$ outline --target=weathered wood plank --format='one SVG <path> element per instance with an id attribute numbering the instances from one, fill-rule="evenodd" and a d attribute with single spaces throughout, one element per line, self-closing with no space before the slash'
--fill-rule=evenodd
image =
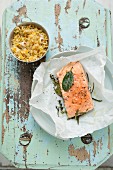
<path id="1" fill-rule="evenodd" d="M 70 50 L 74 50 L 81 45 L 86 45 L 94 48 L 100 45 L 104 45 L 107 52 L 111 57 L 111 43 L 109 43 L 109 47 L 107 47 L 107 30 L 110 30 L 110 23 L 105 24 L 105 20 L 110 19 L 110 13 L 92 0 L 76 0 L 78 1 L 70 0 L 62 0 L 64 1 L 56 0 L 55 1 L 49 0 L 38 1 L 33 0 L 32 2 L 22 0 L 24 1 L 19 1 L 5 11 L 3 21 L 3 30 L 2 34 L 3 36 L 2 45 L 3 49 L 2 54 L 3 57 L 2 62 L 2 85 L 1 89 L 2 93 L 1 107 L 2 117 L 2 130 L 1 151 L 15 166 L 23 168 L 47 168 L 56 169 L 54 168 L 63 169 L 73 169 L 79 169 L 84 166 L 85 169 L 94 169 L 102 163 L 102 161 L 107 159 L 111 152 L 111 131 L 109 127 L 93 133 L 93 142 L 89 145 L 84 145 L 80 138 L 72 139 L 65 141 L 57 139 L 49 135 L 45 132 L 37 125 L 29 111 L 29 104 L 30 92 L 32 81 L 33 72 L 40 63 L 30 64 L 24 64 L 18 61 L 11 56 L 8 46 L 8 36 L 12 28 L 18 24 L 23 18 L 30 19 L 43 25 L 47 29 L 50 36 L 50 44 L 49 51 L 46 57 L 47 59 L 58 52 Z M 81 18 L 88 18 L 91 24 L 86 28 L 81 27 L 80 20 L 85 21 Z M 30 144 L 26 146 L 22 146 L 22 138 Z"/>

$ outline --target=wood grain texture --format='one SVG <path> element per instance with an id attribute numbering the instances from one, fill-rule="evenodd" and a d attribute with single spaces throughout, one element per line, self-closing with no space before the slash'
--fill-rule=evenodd
<path id="1" fill-rule="evenodd" d="M 29 104 L 30 92 L 32 81 L 33 72 L 40 63 L 30 64 L 24 64 L 19 62 L 12 57 L 8 48 L 8 36 L 12 28 L 24 18 L 32 20 L 42 24 L 47 28 L 50 35 L 50 48 L 46 58 L 48 58 L 61 51 L 77 49 L 76 48 L 81 45 L 87 45 L 94 48 L 100 45 L 104 45 L 110 58 L 111 56 L 111 40 L 107 41 L 108 39 L 107 35 L 111 28 L 110 23 L 104 21 L 110 20 L 110 12 L 94 2 L 87 0 L 86 2 L 78 0 L 76 2 L 71 0 L 71 1 L 66 0 L 62 1 L 42 0 L 44 1 L 33 1 L 32 4 L 28 1 L 19 1 L 5 11 L 3 19 L 3 38 L 2 45 L 3 49 L 2 54 L 3 55 L 1 69 L 2 73 L 1 94 L 1 113 L 3 113 L 1 119 L 2 130 L 1 147 L 1 151 L 15 166 L 23 168 L 34 168 L 69 169 L 68 165 L 72 169 L 79 169 L 84 166 L 84 169 L 94 169 L 107 159 L 112 152 L 112 128 L 106 128 L 93 133 L 93 142 L 89 145 L 84 145 L 79 138 L 73 139 L 65 142 L 49 135 L 45 132 L 37 125 L 29 111 Z M 86 29 L 79 29 L 79 20 L 83 17 L 87 17 L 90 21 L 90 27 Z M 32 137 L 28 146 L 22 146 L 19 141 L 21 134 L 25 137 L 25 133 Z M 69 149 L 72 145 L 74 148 L 73 153 L 69 154 Z M 82 148 L 84 152 L 84 156 L 82 156 Z M 77 156 L 71 156 L 77 152 Z"/>

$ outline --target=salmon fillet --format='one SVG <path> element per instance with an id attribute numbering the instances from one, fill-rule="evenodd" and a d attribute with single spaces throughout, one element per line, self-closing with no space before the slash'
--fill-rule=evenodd
<path id="1" fill-rule="evenodd" d="M 93 109 L 94 107 L 90 92 L 88 88 L 88 82 L 86 76 L 86 75 L 82 66 L 80 62 L 71 62 L 62 68 L 57 74 L 58 79 L 59 81 L 62 94 L 64 101 L 65 106 L 67 113 L 68 118 L 71 118 L 75 116 L 82 115 L 87 112 Z M 66 73 L 70 71 L 71 70 L 72 72 L 74 77 L 74 81 L 72 86 L 68 91 L 64 91 L 62 87 L 62 82 Z"/>

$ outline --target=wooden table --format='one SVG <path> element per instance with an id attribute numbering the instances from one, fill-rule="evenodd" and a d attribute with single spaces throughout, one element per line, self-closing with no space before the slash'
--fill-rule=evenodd
<path id="1" fill-rule="evenodd" d="M 29 102 L 32 80 L 32 76 L 36 67 L 40 64 L 39 63 L 31 64 L 24 64 L 14 59 L 10 53 L 8 45 L 8 37 L 13 27 L 17 25 L 23 20 L 27 21 L 30 19 L 43 25 L 48 30 L 50 37 L 50 46 L 49 51 L 46 57 L 47 59 L 57 53 L 62 51 L 71 50 L 76 50 L 81 45 L 86 45 L 94 48 L 98 46 L 103 45 L 109 58 L 111 59 L 111 20 L 110 11 L 105 9 L 94 1 L 87 0 L 76 0 L 78 1 L 70 0 L 44 0 L 40 1 L 33 0 L 32 3 L 29 1 L 22 0 L 17 2 L 6 10 L 3 17 L 2 47 L 1 70 L 1 98 L 0 103 L 1 119 L 1 137 L 0 144 L 3 155 L 9 159 L 16 167 L 35 168 L 44 169 L 48 168 L 53 169 L 94 169 L 100 165 L 112 155 L 113 151 L 113 139 L 112 135 L 113 135 L 112 125 L 96 132 L 92 134 L 93 140 L 89 145 L 83 144 L 80 138 L 71 139 L 67 141 L 62 141 L 51 136 L 42 130 L 36 123 L 29 111 Z M 86 19 L 90 22 L 90 26 L 88 28 L 84 28 Z M 81 21 L 83 21 L 83 25 L 80 25 Z"/>

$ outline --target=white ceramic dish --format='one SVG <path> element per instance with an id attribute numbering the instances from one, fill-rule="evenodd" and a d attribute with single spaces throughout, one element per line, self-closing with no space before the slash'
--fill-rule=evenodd
<path id="1" fill-rule="evenodd" d="M 36 122 L 38 123 L 40 127 L 53 136 L 55 136 L 55 131 L 56 131 L 54 122 L 53 121 L 50 117 L 51 116 L 49 116 L 40 110 L 37 109 L 32 107 L 31 110 L 31 112 Z M 108 89 L 113 90 L 113 63 L 109 61 L 111 60 L 107 59 L 107 62 L 105 68 L 105 87 Z M 69 56 L 75 54 L 86 52 L 91 50 L 91 48 L 83 46 L 81 47 L 76 51 L 63 52 L 56 55 L 51 58 L 58 58 L 62 56 Z M 32 92 L 34 88 L 37 83 L 36 81 L 33 81 L 32 88 L 31 92 Z"/>

